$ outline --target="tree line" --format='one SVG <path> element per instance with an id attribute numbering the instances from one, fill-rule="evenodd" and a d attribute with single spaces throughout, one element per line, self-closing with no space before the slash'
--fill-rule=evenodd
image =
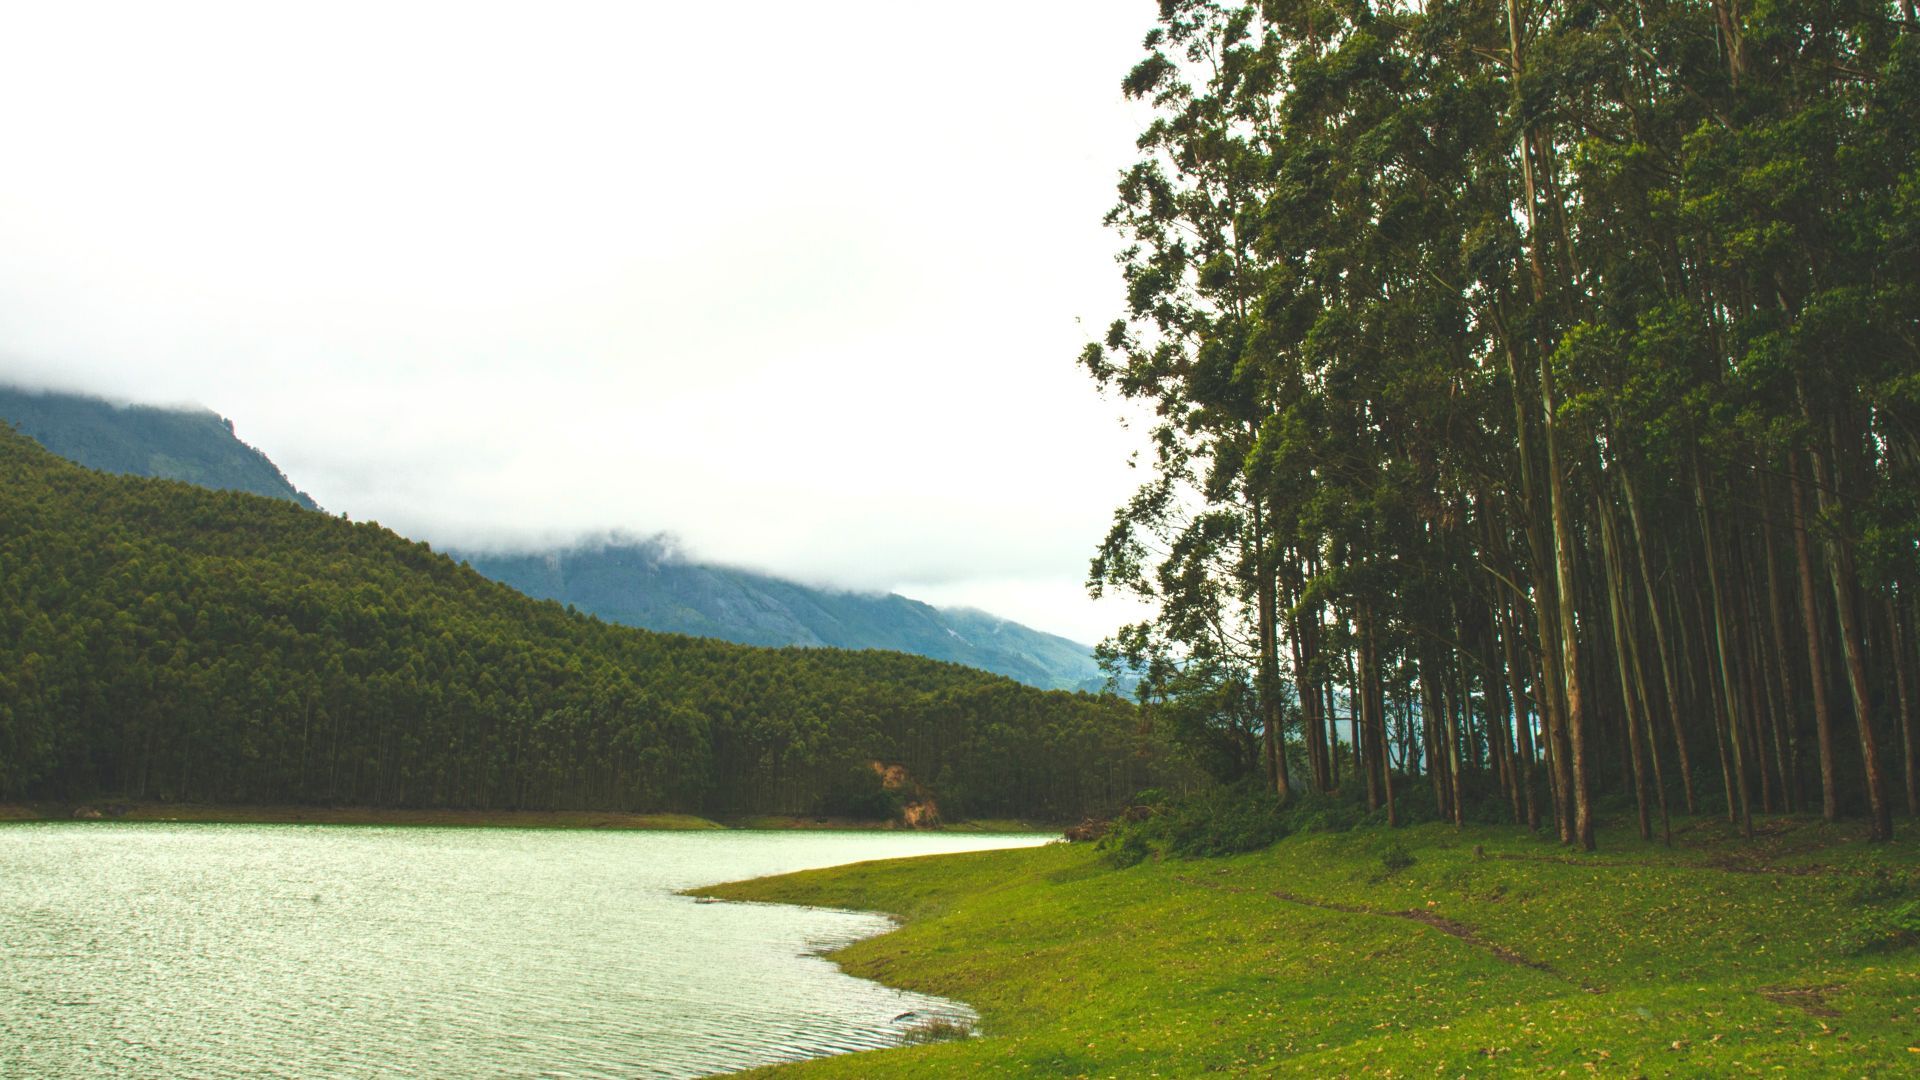
<path id="1" fill-rule="evenodd" d="M 1596 808 L 1614 799 L 1650 839 L 1677 813 L 1721 813 L 1749 830 L 1754 813 L 1858 815 L 1884 840 L 1897 807 L 1920 814 L 1914 597 L 1920 571 L 1920 36 L 1913 1 L 1787 0 L 1433 0 L 1423 3 L 1167 0 L 1123 91 L 1152 109 L 1108 223 L 1122 235 L 1127 311 L 1081 358 L 1100 385 L 1153 408 L 1152 470 L 1094 558 L 1093 585 L 1153 598 L 1158 614 L 1103 646 L 1105 656 L 1142 665 L 1147 709 L 1219 777 L 1260 776 L 1275 792 L 1357 790 L 1389 815 L 1419 799 L 1450 820 L 1504 816 L 1593 848 Z"/>
<path id="2" fill-rule="evenodd" d="M 984 672 L 893 652 L 756 648 L 615 626 L 524 596 L 372 523 L 353 523 L 261 497 L 81 470 L 0 427 L 0 800 L 140 799 L 389 806 L 815 814 L 857 812 L 879 787 L 870 762 L 903 763 L 951 815 L 1073 820 L 1123 802 L 1158 766 L 1132 705 L 1110 696 L 1039 691 Z"/>

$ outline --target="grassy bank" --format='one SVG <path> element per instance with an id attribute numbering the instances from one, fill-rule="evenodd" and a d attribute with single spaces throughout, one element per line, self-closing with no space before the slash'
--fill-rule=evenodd
<path id="1" fill-rule="evenodd" d="M 166 803 L 101 803 L 85 804 L 0 804 L 0 822 L 74 820 L 77 813 L 90 820 L 89 810 L 98 812 L 101 820 L 141 822 L 384 825 L 588 829 L 668 830 L 672 831 L 734 829 L 775 830 L 894 830 L 907 828 L 897 823 L 838 818 L 761 816 L 712 819 L 686 814 L 635 814 L 607 811 L 421 810 L 357 807 L 315 807 L 280 805 L 213 805 Z M 933 831 L 976 833 L 1050 831 L 1024 822 L 995 820 L 961 822 L 938 826 Z"/>
<path id="2" fill-rule="evenodd" d="M 1152 862 L 1117 870 L 1084 845 L 863 864 L 716 887 L 711 896 L 894 911 L 908 920 L 901 931 L 857 944 L 834 957 L 851 973 L 973 1003 L 987 1038 L 821 1060 L 776 1070 L 781 1076 L 918 1076 L 1463 1075 L 1521 1071 L 1573 1075 L 1912 1075 L 1920 1059 L 1920 951 L 1867 947 L 1901 904 L 1920 894 L 1920 847 L 1911 839 L 1870 847 L 1856 830 L 1800 821 L 1768 821 L 1759 840 L 1738 840 L 1713 821 L 1686 825 L 1671 851 L 1613 833 L 1600 855 L 1580 856 L 1513 830 L 1422 828 L 1296 836 L 1264 852 L 1218 860 Z"/>

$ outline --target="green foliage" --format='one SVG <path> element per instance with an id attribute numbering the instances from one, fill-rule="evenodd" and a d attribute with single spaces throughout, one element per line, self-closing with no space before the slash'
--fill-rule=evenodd
<path id="1" fill-rule="evenodd" d="M 822 811 L 828 815 L 870 821 L 883 821 L 898 818 L 905 803 L 905 793 L 898 789 L 889 790 L 878 773 L 865 763 L 854 763 L 846 769 L 843 776 L 830 786 L 823 800 Z"/>
<path id="2" fill-rule="evenodd" d="M 1905 874 L 1897 875 L 1883 871 L 1862 881 L 1854 888 L 1848 900 L 1862 911 L 1844 938 L 1846 952 L 1853 954 L 1870 954 L 1898 951 L 1920 945 L 1920 882 Z"/>
<path id="3" fill-rule="evenodd" d="M 528 598 L 374 524 L 353 524 L 284 502 L 165 481 L 101 475 L 61 461 L 19 436 L 0 428 L 0 800 L 126 798 L 191 802 L 816 814 L 851 770 L 876 759 L 903 764 L 915 779 L 948 778 L 976 815 L 1068 821 L 1106 810 L 1151 777 L 1152 750 L 1127 704 L 1113 697 L 1039 691 L 975 670 L 892 652 L 753 648 L 618 627 Z"/>
<path id="4" fill-rule="evenodd" d="M 1297 798 L 1288 806 L 1284 813 L 1290 832 L 1345 832 L 1362 825 L 1368 818 L 1368 812 L 1359 800 L 1351 798 L 1342 798 L 1337 794 L 1311 793 Z"/>
<path id="5" fill-rule="evenodd" d="M 1852 932 L 1850 951 L 1857 953 L 1879 953 L 1911 948 L 1920 944 L 1920 899 L 1910 899 L 1884 910 L 1872 911 L 1863 916 Z"/>
<path id="6" fill-rule="evenodd" d="M 1265 848 L 1282 838 L 1289 830 L 1278 800 L 1255 785 L 1209 786 L 1187 797 L 1167 800 L 1149 808 L 1150 812 L 1136 820 L 1120 822 L 1103 842 L 1116 865 L 1132 865 L 1151 853 L 1182 858 L 1214 857 Z"/>
<path id="7" fill-rule="evenodd" d="M 1385 876 L 1391 876 L 1412 867 L 1418 860 L 1401 841 L 1395 839 L 1389 841 L 1382 850 L 1380 856 L 1380 863 Z"/>

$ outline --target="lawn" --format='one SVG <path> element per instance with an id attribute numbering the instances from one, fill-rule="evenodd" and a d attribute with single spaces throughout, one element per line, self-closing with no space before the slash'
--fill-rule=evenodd
<path id="1" fill-rule="evenodd" d="M 879 862 L 713 887 L 712 896 L 889 911 L 905 918 L 902 930 L 857 944 L 834 957 L 851 973 L 966 1001 L 979 1009 L 981 1037 L 764 1070 L 765 1075 L 817 1077 L 1128 1076 L 1454 1076 L 1526 1072 L 1550 1075 L 1920 1075 L 1920 950 L 1867 946 L 1900 905 L 1920 895 L 1920 846 L 1909 838 L 1874 847 L 1855 829 L 1796 819 L 1767 820 L 1749 841 L 1704 818 L 1679 825 L 1672 851 L 1611 830 L 1596 855 L 1580 855 L 1519 830 L 1439 826 L 1294 836 L 1265 851 L 1217 860 L 1163 860 L 1117 870 L 1086 844 Z"/>

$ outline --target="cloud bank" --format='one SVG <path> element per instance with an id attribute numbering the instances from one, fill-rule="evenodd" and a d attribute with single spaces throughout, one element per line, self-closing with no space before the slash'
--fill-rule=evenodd
<path id="1" fill-rule="evenodd" d="M 1088 553 L 1135 480 L 1124 464 L 1135 441 L 1072 360 L 1122 303 L 1113 237 L 1098 225 L 1141 118 L 1117 93 L 1154 6 L 1097 0 L 930 6 L 866 1 L 807 5 L 341 4 L 21 5 L 0 43 L 0 323 L 0 379 L 131 400 L 205 404 L 223 413 L 324 505 L 445 546 L 527 547 L 605 530 L 674 533 L 694 556 L 865 590 L 901 587 L 1091 640 L 1127 615 L 1079 596 Z"/>

